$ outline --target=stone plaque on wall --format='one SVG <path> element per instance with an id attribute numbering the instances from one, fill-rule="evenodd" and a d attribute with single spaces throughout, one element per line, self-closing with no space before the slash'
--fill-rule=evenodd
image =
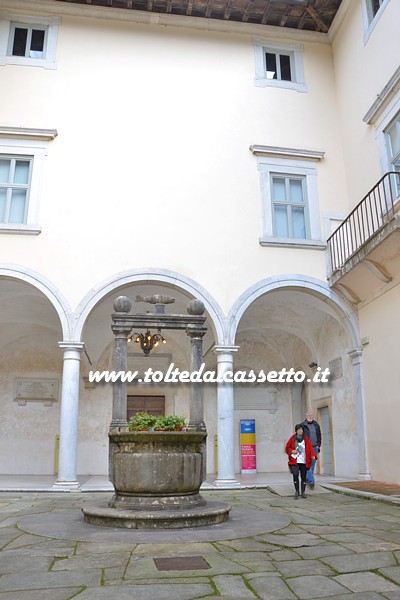
<path id="1" fill-rule="evenodd" d="M 337 358 L 332 360 L 328 363 L 330 373 L 329 378 L 330 381 L 341 378 L 343 374 L 342 365 L 342 361 L 341 356 Z"/>
<path id="2" fill-rule="evenodd" d="M 59 395 L 59 381 L 56 379 L 39 379 L 17 378 L 15 381 L 15 386 L 14 401 L 18 403 L 18 405 L 23 406 L 30 401 L 42 402 L 47 406 L 51 406 L 53 403 L 58 401 Z"/>
<path id="3" fill-rule="evenodd" d="M 270 413 L 271 414 L 275 414 L 278 408 L 278 404 L 277 395 L 280 388 L 271 388 L 267 390 L 264 388 L 242 388 L 238 386 L 235 390 L 234 399 L 234 410 L 262 410 Z"/>

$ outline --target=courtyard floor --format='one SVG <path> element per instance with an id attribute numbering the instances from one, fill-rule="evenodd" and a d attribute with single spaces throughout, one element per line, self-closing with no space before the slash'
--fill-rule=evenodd
<path id="1" fill-rule="evenodd" d="M 400 600 L 400 508 L 398 495 L 360 496 L 367 493 L 333 485 L 317 485 L 305 499 L 294 500 L 291 483 L 278 483 L 267 488 L 202 491 L 206 499 L 227 502 L 233 505 L 229 522 L 214 527 L 155 531 L 95 527 L 83 522 L 81 508 L 88 504 L 103 505 L 112 497 L 110 492 L 63 493 L 0 491 L 0 599 L 9 600 L 148 600 L 189 600 L 213 598 L 239 599 L 313 599 L 324 598 L 372 600 L 383 599 Z"/>

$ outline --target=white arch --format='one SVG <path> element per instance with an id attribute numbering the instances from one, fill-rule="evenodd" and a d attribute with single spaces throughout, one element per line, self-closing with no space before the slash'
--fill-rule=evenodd
<path id="1" fill-rule="evenodd" d="M 223 330 L 224 316 L 222 311 L 218 304 L 210 294 L 195 281 L 179 273 L 162 269 L 138 269 L 136 270 L 119 273 L 102 282 L 97 286 L 91 289 L 89 293 L 83 298 L 77 307 L 76 312 L 77 318 L 74 330 L 75 339 L 80 339 L 82 334 L 83 328 L 90 313 L 99 301 L 111 292 L 124 286 L 137 282 L 156 282 L 165 283 L 172 287 L 186 291 L 192 296 L 202 300 L 214 326 L 217 339 L 220 344 L 223 339 Z"/>
<path id="2" fill-rule="evenodd" d="M 354 349 L 361 347 L 358 319 L 353 309 L 349 303 L 331 289 L 327 283 L 317 279 L 302 275 L 293 274 L 291 275 L 281 275 L 272 277 L 259 281 L 246 290 L 237 300 L 230 311 L 227 319 L 228 323 L 228 343 L 234 344 L 236 334 L 239 323 L 245 311 L 256 299 L 265 294 L 272 291 L 288 289 L 294 289 L 311 294 L 319 298 L 330 306 L 336 314 L 336 317 L 348 333 Z"/>
<path id="3" fill-rule="evenodd" d="M 25 282 L 31 285 L 40 291 L 45 295 L 56 311 L 59 317 L 64 341 L 68 341 L 72 340 L 71 336 L 73 328 L 72 323 L 72 312 L 68 302 L 61 292 L 41 274 L 29 268 L 13 264 L 9 264 L 3 263 L 0 267 L 0 277 L 5 277 Z"/>

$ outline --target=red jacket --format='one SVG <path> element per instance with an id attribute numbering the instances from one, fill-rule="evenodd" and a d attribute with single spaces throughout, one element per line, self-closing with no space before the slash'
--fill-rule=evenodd
<path id="1" fill-rule="evenodd" d="M 312 458 L 318 458 L 308 437 L 304 434 L 305 445 L 306 463 L 306 468 L 309 469 L 312 463 Z M 291 465 L 298 464 L 295 458 L 291 456 L 292 452 L 296 449 L 296 433 L 289 438 L 286 444 L 285 450 L 288 455 L 289 459 L 288 464 Z"/>

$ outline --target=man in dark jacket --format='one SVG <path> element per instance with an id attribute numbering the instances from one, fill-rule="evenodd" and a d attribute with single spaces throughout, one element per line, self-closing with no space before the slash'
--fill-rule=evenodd
<path id="1" fill-rule="evenodd" d="M 316 420 L 315 422 L 313 413 L 310 411 L 306 413 L 306 418 L 302 423 L 304 432 L 310 440 L 316 454 L 317 456 L 320 451 L 321 443 L 322 439 L 320 426 Z M 306 480 L 312 490 L 315 485 L 314 471 L 316 462 L 315 458 L 312 462 L 311 468 L 307 471 L 307 475 Z"/>

